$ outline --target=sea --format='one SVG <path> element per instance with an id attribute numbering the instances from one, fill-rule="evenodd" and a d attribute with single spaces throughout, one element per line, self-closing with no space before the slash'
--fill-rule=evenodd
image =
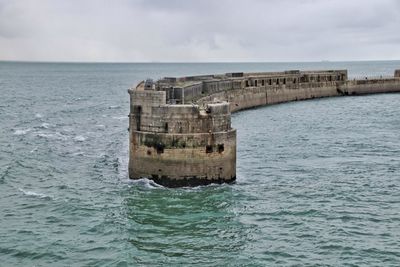
<path id="1" fill-rule="evenodd" d="M 299 63 L 56 63 L 0 62 L 0 266 L 400 266 L 400 94 L 387 94 L 330 98 L 280 104 L 246 110 L 232 115 L 232 126 L 237 129 L 237 183 L 173 189 L 163 187 L 147 179 L 133 181 L 128 179 L 128 127 L 129 97 L 127 90 L 146 78 L 246 71 L 348 69 L 350 78 L 392 76 L 395 69 L 400 69 L 400 61 L 323 62 Z"/>

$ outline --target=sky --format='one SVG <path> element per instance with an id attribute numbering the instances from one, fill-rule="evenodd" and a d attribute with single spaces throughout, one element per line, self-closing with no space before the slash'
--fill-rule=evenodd
<path id="1" fill-rule="evenodd" d="M 367 60 L 400 60 L 400 0 L 192 0 L 0 0 L 0 60 L 34 61 L 123 62 L 250 62 L 258 61 L 269 62 L 289 62 L 329 60 L 334 61 Z"/>

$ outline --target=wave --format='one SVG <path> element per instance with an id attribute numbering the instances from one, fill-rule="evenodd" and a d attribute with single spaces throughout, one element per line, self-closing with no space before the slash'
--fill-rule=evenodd
<path id="1" fill-rule="evenodd" d="M 202 185 L 191 187 L 192 186 L 173 188 L 165 187 L 165 186 L 158 184 L 152 180 L 147 178 L 135 179 L 129 179 L 128 177 L 127 183 L 128 183 L 135 186 L 147 188 L 145 189 L 161 189 L 159 188 L 168 189 L 175 189 L 187 191 L 201 191 L 206 189 L 217 188 L 217 189 L 230 187 L 231 185 L 226 183 L 220 184 L 215 183 L 204 185 Z"/>
<path id="2" fill-rule="evenodd" d="M 38 126 L 34 126 L 35 129 L 46 129 L 50 128 L 51 124 L 49 123 L 43 122 L 45 123 L 42 123 Z"/>
<path id="3" fill-rule="evenodd" d="M 126 116 L 115 116 L 113 117 L 111 118 L 113 119 L 120 120 L 124 120 L 129 118 Z"/>
<path id="4" fill-rule="evenodd" d="M 58 132 L 52 133 L 45 133 L 41 132 L 37 134 L 37 136 L 42 138 L 49 139 L 66 140 L 68 137 Z"/>
<path id="5" fill-rule="evenodd" d="M 154 181 L 147 178 L 141 178 L 143 179 L 132 180 L 128 180 L 130 184 L 134 184 L 132 185 L 143 187 L 148 189 L 165 188 L 167 187 L 165 187 L 154 182 Z"/>
<path id="6" fill-rule="evenodd" d="M 26 128 L 28 129 L 21 129 L 15 130 L 14 135 L 24 135 L 31 131 L 32 129 L 30 128 Z"/>
<path id="7" fill-rule="evenodd" d="M 42 123 L 40 126 L 40 128 L 48 129 L 50 125 L 49 123 Z"/>
<path id="8" fill-rule="evenodd" d="M 82 142 L 86 140 L 86 138 L 84 136 L 80 135 L 77 136 L 73 139 L 78 142 Z"/>
<path id="9" fill-rule="evenodd" d="M 24 195 L 29 196 L 36 197 L 44 199 L 50 199 L 53 198 L 49 196 L 41 193 L 37 193 L 32 191 L 28 191 L 21 188 L 18 188 L 18 190 L 22 192 Z"/>

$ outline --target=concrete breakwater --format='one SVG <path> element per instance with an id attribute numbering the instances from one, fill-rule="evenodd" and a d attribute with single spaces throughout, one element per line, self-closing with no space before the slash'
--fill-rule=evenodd
<path id="1" fill-rule="evenodd" d="M 133 179 L 148 178 L 160 184 L 172 187 L 202 185 L 212 183 L 233 182 L 236 178 L 236 130 L 231 127 L 231 112 L 266 105 L 324 97 L 396 92 L 400 92 L 400 70 L 396 70 L 393 77 L 388 78 L 348 80 L 347 70 L 309 71 L 301 71 L 295 70 L 282 72 L 244 73 L 240 72 L 217 75 L 188 76 L 179 78 L 167 77 L 157 81 L 147 80 L 140 83 L 135 88 L 129 89 L 130 101 L 129 127 L 130 131 L 129 177 Z"/>

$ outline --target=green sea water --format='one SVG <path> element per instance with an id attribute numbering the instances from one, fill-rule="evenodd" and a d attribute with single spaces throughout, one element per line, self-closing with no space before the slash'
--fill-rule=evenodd
<path id="1" fill-rule="evenodd" d="M 174 189 L 164 188 L 148 180 L 130 181 L 127 176 L 129 95 L 126 90 L 142 79 L 168 76 L 219 73 L 234 71 L 270 71 L 300 69 L 348 69 L 350 77 L 379 76 L 393 75 L 394 69 L 400 69 L 400 61 L 381 62 L 258 63 L 183 63 L 113 64 L 0 62 L 0 266 L 400 266 L 400 94 L 390 94 L 323 99 L 274 105 L 232 114 L 232 125 L 238 130 L 237 179 L 236 184 Z"/>

